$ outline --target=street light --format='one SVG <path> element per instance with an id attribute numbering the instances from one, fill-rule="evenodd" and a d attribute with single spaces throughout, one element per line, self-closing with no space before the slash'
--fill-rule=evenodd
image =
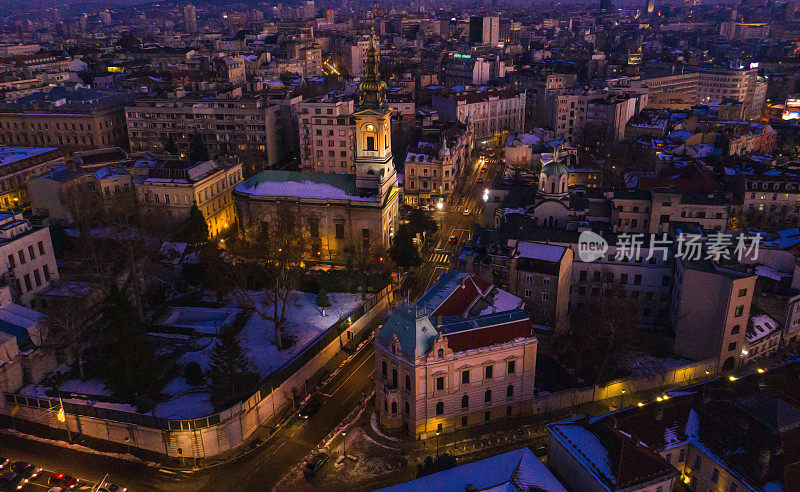
<path id="1" fill-rule="evenodd" d="M 620 408 L 623 408 L 624 406 L 624 396 L 626 391 L 627 390 L 623 389 L 621 391 L 621 399 Z"/>
<path id="2" fill-rule="evenodd" d="M 441 431 L 438 428 L 436 431 L 436 455 L 438 458 L 439 452 L 439 440 L 438 442 L 439 436 Z"/>
<path id="3" fill-rule="evenodd" d="M 346 457 L 346 432 L 343 431 L 341 434 L 343 437 L 343 455 L 345 459 Z"/>

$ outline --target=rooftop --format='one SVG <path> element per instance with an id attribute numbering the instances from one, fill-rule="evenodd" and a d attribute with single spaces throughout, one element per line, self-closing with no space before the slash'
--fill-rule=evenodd
<path id="1" fill-rule="evenodd" d="M 325 200 L 345 200 L 361 202 L 376 202 L 378 198 L 375 193 L 356 187 L 356 176 L 327 173 L 310 173 L 291 171 L 266 170 L 259 173 L 236 186 L 234 191 L 251 196 L 299 198 Z"/>

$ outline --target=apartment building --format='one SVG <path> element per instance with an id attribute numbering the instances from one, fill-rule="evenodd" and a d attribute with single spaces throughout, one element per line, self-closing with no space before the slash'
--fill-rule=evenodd
<path id="1" fill-rule="evenodd" d="M 301 169 L 308 172 L 324 172 L 342 174 L 355 174 L 355 126 L 352 116 L 354 109 L 354 99 L 337 91 L 305 100 L 298 104 L 298 117 L 301 142 Z"/>
<path id="2" fill-rule="evenodd" d="M 322 50 L 318 43 L 312 43 L 312 44 L 305 46 L 299 50 L 299 53 L 303 68 L 303 77 L 307 79 L 322 76 L 323 74 L 323 65 Z"/>
<path id="3" fill-rule="evenodd" d="M 604 91 L 580 88 L 574 88 L 561 91 L 557 97 L 554 108 L 556 137 L 581 145 L 588 144 L 595 145 L 599 142 L 606 145 L 622 140 L 625 135 L 625 127 L 629 119 L 640 112 L 647 104 L 647 93 L 632 94 L 612 93 Z"/>
<path id="4" fill-rule="evenodd" d="M 743 197 L 742 212 L 745 216 L 751 215 L 759 216 L 769 223 L 775 223 L 779 221 L 796 220 L 800 219 L 800 170 L 787 166 L 783 166 L 763 172 L 745 175 L 745 188 Z"/>
<path id="5" fill-rule="evenodd" d="M 498 46 L 500 38 L 500 21 L 499 17 L 493 16 L 472 16 L 469 21 L 469 40 L 471 45 L 487 45 L 493 47 Z"/>
<path id="6" fill-rule="evenodd" d="M 757 275 L 743 271 L 722 267 L 709 260 L 697 260 L 678 258 L 676 265 L 671 316 L 675 339 L 674 351 L 677 355 L 694 360 L 718 359 L 721 370 L 726 371 L 739 366 L 747 355 L 746 335 Z"/>
<path id="7" fill-rule="evenodd" d="M 524 130 L 525 116 L 526 93 L 512 88 L 481 88 L 479 89 L 466 89 L 458 92 L 450 91 L 446 93 L 434 95 L 432 103 L 434 110 L 439 112 L 440 117 L 445 120 L 465 123 L 469 120 L 473 127 L 475 139 L 488 139 L 507 133 L 518 133 Z"/>
<path id="8" fill-rule="evenodd" d="M 699 73 L 698 86 L 698 103 L 702 104 L 717 103 L 724 103 L 727 99 L 742 103 L 744 118 L 751 119 L 759 115 L 762 107 L 754 103 L 757 77 L 757 69 L 724 69 L 693 67 Z"/>
<path id="9" fill-rule="evenodd" d="M 128 147 L 128 141 L 123 107 L 133 96 L 127 93 L 118 93 L 81 88 L 54 87 L 48 90 L 40 91 L 10 102 L 0 103 L 0 145 L 9 146 L 43 146 L 59 148 L 67 154 L 77 151 L 111 146 Z"/>
<path id="10" fill-rule="evenodd" d="M 463 167 L 469 157 L 473 144 L 473 136 L 471 126 L 460 123 L 437 122 L 433 125 L 421 128 L 421 135 L 417 142 L 408 149 L 405 160 L 404 203 L 412 206 L 431 204 L 449 195 L 454 191 Z"/>
<path id="11" fill-rule="evenodd" d="M 464 248 L 451 260 L 451 267 L 460 271 L 468 273 L 508 291 L 524 301 L 524 309 L 538 334 L 564 333 L 569 326 L 568 311 L 570 303 L 571 280 L 574 264 L 574 251 L 567 246 L 540 242 L 509 239 L 508 241 L 495 243 L 483 251 L 476 248 Z"/>
<path id="12" fill-rule="evenodd" d="M 256 94 L 245 94 L 240 86 L 224 91 L 185 91 L 181 89 L 162 96 L 140 98 L 124 109 L 132 152 L 162 152 L 166 141 L 174 141 L 181 159 L 189 156 L 193 137 L 199 134 L 211 156 L 236 157 L 243 161 L 251 172 L 271 166 L 277 162 L 278 154 L 274 129 L 277 107 L 265 103 L 263 98 Z"/>
<path id="13" fill-rule="evenodd" d="M 25 306 L 30 307 L 35 294 L 48 286 L 53 280 L 57 279 L 59 275 L 49 230 L 47 226 L 34 226 L 19 213 L 9 212 L 0 213 L 0 257 L 4 259 L 5 267 L 4 278 L 10 285 L 13 298 L 16 303 Z"/>
<path id="14" fill-rule="evenodd" d="M 61 150 L 49 147 L 0 147 L 0 207 L 7 210 L 20 209 L 28 206 L 30 201 L 27 184 L 30 179 L 43 175 L 64 164 L 64 155 Z"/>
<path id="15" fill-rule="evenodd" d="M 231 161 L 218 159 L 201 162 L 195 162 L 184 160 L 156 160 L 147 158 L 138 161 L 133 165 L 137 172 L 146 171 L 146 176 L 136 181 L 136 190 L 140 201 L 144 206 L 176 221 L 186 219 L 193 204 L 197 204 L 205 219 L 211 236 L 216 236 L 235 223 L 237 219 L 231 194 L 233 188 L 243 180 L 242 164 Z"/>
<path id="16" fill-rule="evenodd" d="M 519 307 L 521 300 L 475 276 L 460 272 L 451 272 L 444 275 L 413 305 L 399 305 L 380 329 L 375 339 L 375 402 L 380 424 L 384 428 L 401 430 L 417 438 L 426 438 L 437 434 L 530 412 L 534 389 L 537 342 L 530 320 Z"/>
<path id="17" fill-rule="evenodd" d="M 657 186 L 649 189 L 615 190 L 612 197 L 612 222 L 620 232 L 641 233 L 667 233 L 670 222 L 694 222 L 706 230 L 727 231 L 730 199 L 724 191 L 707 191 L 681 190 L 674 186 Z"/>
<path id="18" fill-rule="evenodd" d="M 724 37 L 729 41 L 737 40 L 740 41 L 755 39 L 765 40 L 769 37 L 770 27 L 768 23 L 749 23 L 734 21 L 725 21 L 720 24 L 720 29 L 719 34 Z"/>
<path id="19" fill-rule="evenodd" d="M 577 84 L 577 74 L 571 73 L 558 72 L 548 69 L 524 67 L 509 74 L 509 78 L 513 81 L 515 88 L 525 90 L 527 95 L 526 108 L 528 115 L 535 126 L 545 126 L 551 128 L 555 128 L 554 112 L 552 108 L 555 104 L 557 95 L 561 90 L 573 87 Z"/>

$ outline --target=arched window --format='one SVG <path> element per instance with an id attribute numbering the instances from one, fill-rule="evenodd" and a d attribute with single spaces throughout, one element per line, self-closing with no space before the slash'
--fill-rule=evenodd
<path id="1" fill-rule="evenodd" d="M 411 388 L 411 380 L 409 376 L 407 374 L 405 377 L 405 388 L 408 390 L 412 389 Z"/>
<path id="2" fill-rule="evenodd" d="M 398 370 L 394 369 L 392 371 L 392 385 L 393 387 L 397 387 L 397 375 L 398 377 L 397 371 Z"/>
<path id="3" fill-rule="evenodd" d="M 507 388 L 507 398 L 512 398 L 514 394 L 514 389 L 513 385 L 509 385 Z"/>
<path id="4" fill-rule="evenodd" d="M 438 402 L 436 405 L 436 415 L 443 415 L 444 413 L 444 406 L 443 402 Z"/>
<path id="5" fill-rule="evenodd" d="M 408 402 L 405 402 L 404 411 L 405 409 L 405 414 L 410 414 L 410 406 Z"/>
<path id="6" fill-rule="evenodd" d="M 485 402 L 487 403 L 491 402 L 492 398 L 492 394 L 491 390 L 486 390 L 485 395 Z"/>
<path id="7" fill-rule="evenodd" d="M 396 402 L 392 402 L 391 407 L 391 412 L 394 414 L 398 413 L 397 412 L 397 404 Z"/>
<path id="8" fill-rule="evenodd" d="M 553 181 L 551 184 L 551 193 L 555 193 L 556 187 L 556 183 Z"/>
<path id="9" fill-rule="evenodd" d="M 461 408 L 468 408 L 469 404 L 469 399 L 468 395 L 463 395 L 461 401 Z"/>
<path id="10" fill-rule="evenodd" d="M 735 324 L 731 331 L 731 334 L 734 335 L 739 333 L 740 329 L 740 325 L 737 324 L 736 326 Z"/>
<path id="11" fill-rule="evenodd" d="M 565 183 L 563 180 L 561 183 L 561 192 L 563 193 L 565 190 Z"/>
<path id="12" fill-rule="evenodd" d="M 382 375 L 385 376 L 386 376 L 387 372 L 387 366 L 385 361 L 382 361 L 381 363 L 381 367 Z"/>
<path id="13" fill-rule="evenodd" d="M 437 352 L 437 357 L 439 358 L 443 358 L 444 354 L 444 353 L 443 349 L 439 348 Z"/>
<path id="14" fill-rule="evenodd" d="M 373 135 L 367 135 L 366 138 L 366 150 L 369 151 L 375 151 L 376 149 L 375 136 Z"/>

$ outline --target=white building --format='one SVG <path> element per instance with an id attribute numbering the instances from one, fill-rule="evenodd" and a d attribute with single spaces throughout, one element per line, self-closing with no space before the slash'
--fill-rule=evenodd
<path id="1" fill-rule="evenodd" d="M 6 268 L 4 277 L 10 285 L 15 302 L 26 306 L 30 306 L 35 293 L 45 288 L 53 280 L 58 278 L 58 271 L 48 226 L 34 226 L 19 213 L 1 212 L 0 217 L 0 257 L 5 263 Z"/>
<path id="2" fill-rule="evenodd" d="M 442 119 L 465 123 L 469 120 L 473 127 L 475 138 L 491 138 L 506 133 L 517 133 L 523 131 L 525 120 L 526 93 L 512 88 L 505 88 L 485 89 L 468 89 L 458 92 L 453 92 L 443 95 L 435 95 L 433 99 L 433 109 L 439 112 Z"/>
<path id="3" fill-rule="evenodd" d="M 355 174 L 354 158 L 355 154 L 355 126 L 352 116 L 354 109 L 354 99 L 339 92 L 331 93 L 301 102 L 298 106 L 299 131 L 301 140 L 301 170 L 309 172 L 322 172 L 342 174 Z"/>

